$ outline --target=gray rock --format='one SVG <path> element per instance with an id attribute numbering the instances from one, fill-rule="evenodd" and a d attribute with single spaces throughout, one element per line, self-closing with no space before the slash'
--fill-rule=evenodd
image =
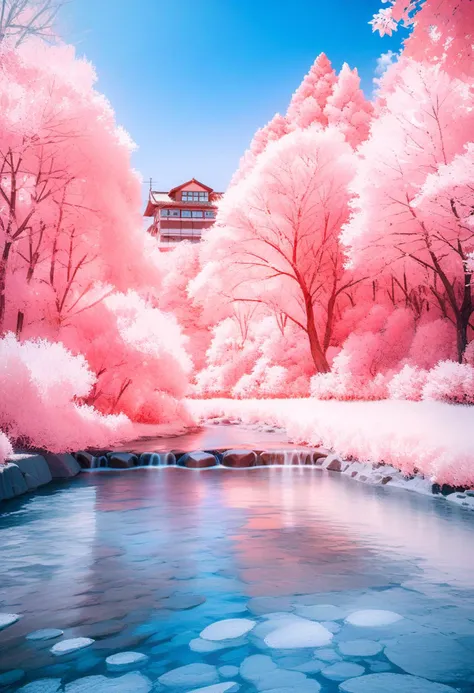
<path id="1" fill-rule="evenodd" d="M 35 489 L 52 481 L 52 475 L 46 460 L 42 455 L 32 454 L 15 454 L 9 458 L 9 461 L 17 465 L 24 476 L 29 489 Z"/>
<path id="2" fill-rule="evenodd" d="M 0 466 L 0 500 L 7 500 L 23 494 L 28 491 L 28 486 L 21 471 L 17 465 L 12 463 L 7 463 L 7 464 Z"/>
<path id="3" fill-rule="evenodd" d="M 217 461 L 216 456 L 211 453 L 206 452 L 202 451 L 196 451 L 187 453 L 180 457 L 178 464 L 181 466 L 189 468 L 205 468 L 212 467 L 217 465 Z"/>
<path id="4" fill-rule="evenodd" d="M 75 454 L 76 460 L 80 463 L 81 468 L 90 469 L 96 468 L 98 465 L 98 458 L 91 454 L 86 451 L 80 451 Z"/>
<path id="5" fill-rule="evenodd" d="M 284 452 L 278 451 L 264 451 L 259 453 L 258 458 L 257 464 L 265 466 L 276 465 L 283 465 L 285 461 L 285 456 Z"/>
<path id="6" fill-rule="evenodd" d="M 338 455 L 331 454 L 323 461 L 322 466 L 325 469 L 329 471 L 341 472 L 345 470 L 349 465 L 342 460 Z"/>
<path id="7" fill-rule="evenodd" d="M 51 473 L 53 479 L 70 478 L 75 476 L 80 473 L 81 469 L 79 463 L 75 460 L 73 456 L 67 453 L 54 454 L 52 453 L 45 453 L 45 458 Z"/>
<path id="8" fill-rule="evenodd" d="M 108 454 L 108 467 L 117 469 L 132 468 L 138 464 L 138 458 L 136 454 L 130 453 L 113 452 Z"/>
<path id="9" fill-rule="evenodd" d="M 226 451 L 223 456 L 222 464 L 225 466 L 235 468 L 241 468 L 252 467 L 257 464 L 257 454 L 252 450 L 242 450 L 232 449 Z"/>

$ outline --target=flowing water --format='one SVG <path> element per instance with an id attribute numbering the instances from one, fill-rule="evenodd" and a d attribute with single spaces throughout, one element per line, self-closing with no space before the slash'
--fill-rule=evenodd
<path id="1" fill-rule="evenodd" d="M 18 670 L 19 683 L 4 684 L 6 690 L 51 693 L 64 689 L 69 693 L 147 693 L 151 690 L 183 693 L 210 686 L 209 693 L 271 691 L 275 693 L 306 693 L 346 691 L 361 693 L 435 693 L 474 692 L 474 514 L 440 500 L 395 489 L 367 486 L 338 475 L 303 466 L 230 470 L 221 468 L 201 471 L 159 466 L 125 473 L 89 474 L 3 505 L 0 517 L 0 611 L 20 614 L 20 620 L 0 632 L 0 674 Z M 108 670 L 104 660 L 112 654 L 132 651 L 146 655 L 142 662 L 116 673 Z M 56 643 L 79 636 L 95 640 L 84 649 L 57 657 L 49 651 Z M 29 640 L 26 636 L 37 629 L 64 630 L 64 635 L 50 640 Z M 225 618 L 235 620 L 204 632 L 205 628 Z M 170 673 L 188 664 L 202 665 Z"/>

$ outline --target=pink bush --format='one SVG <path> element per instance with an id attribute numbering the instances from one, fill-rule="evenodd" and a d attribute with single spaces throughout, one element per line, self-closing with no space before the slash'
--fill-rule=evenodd
<path id="1" fill-rule="evenodd" d="M 428 371 L 407 364 L 388 382 L 388 394 L 391 399 L 395 399 L 419 401 L 423 398 L 423 390 L 428 378 Z"/>
<path id="2" fill-rule="evenodd" d="M 474 404 L 474 367 L 468 364 L 462 364 L 451 361 L 445 361 L 440 363 L 428 372 L 426 383 L 423 388 L 423 399 L 445 401 L 460 404 Z"/>
<path id="3" fill-rule="evenodd" d="M 94 384 L 95 378 L 83 356 L 74 356 L 60 343 L 51 343 L 44 340 L 30 340 L 19 343 L 11 333 L 0 340 L 0 360 L 2 367 L 0 374 L 0 428 L 12 439 L 23 445 L 40 447 L 59 452 L 81 449 L 89 445 L 108 446 L 122 438 L 133 437 L 133 427 L 128 418 L 122 414 L 115 416 L 104 416 L 93 408 L 81 403 L 86 398 Z"/>

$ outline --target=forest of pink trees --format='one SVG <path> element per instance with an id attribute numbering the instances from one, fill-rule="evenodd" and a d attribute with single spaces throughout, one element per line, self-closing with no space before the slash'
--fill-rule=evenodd
<path id="1" fill-rule="evenodd" d="M 0 32 L 0 392 L 0 459 L 9 453 L 10 441 L 59 451 L 104 445 L 133 435 L 133 423 L 193 423 L 184 398 L 270 398 L 309 397 L 327 400 L 434 400 L 474 405 L 474 311 L 472 280 L 474 269 L 474 14 L 471 0 L 392 0 L 372 19 L 372 29 L 383 35 L 403 24 L 410 29 L 403 51 L 381 77 L 371 101 L 362 92 L 357 70 L 344 64 L 338 72 L 324 54 L 319 55 L 290 100 L 286 114 L 277 114 L 254 136 L 220 204 L 216 223 L 198 246 L 183 242 L 172 253 L 160 254 L 155 239 L 142 231 L 139 181 L 129 162 L 134 143 L 116 122 L 109 102 L 94 88 L 94 69 L 59 40 L 50 46 L 32 32 L 23 41 L 8 24 Z"/>

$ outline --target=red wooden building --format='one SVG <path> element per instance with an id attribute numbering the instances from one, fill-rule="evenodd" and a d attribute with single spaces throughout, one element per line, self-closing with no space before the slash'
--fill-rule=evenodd
<path id="1" fill-rule="evenodd" d="M 200 242 L 202 231 L 209 228 L 214 223 L 217 210 L 217 202 L 223 195 L 194 179 L 174 188 L 168 192 L 163 192 L 150 190 L 148 203 L 144 215 L 146 217 L 152 217 L 153 221 L 147 232 L 158 238 L 161 250 L 170 250 L 182 241 Z"/>

